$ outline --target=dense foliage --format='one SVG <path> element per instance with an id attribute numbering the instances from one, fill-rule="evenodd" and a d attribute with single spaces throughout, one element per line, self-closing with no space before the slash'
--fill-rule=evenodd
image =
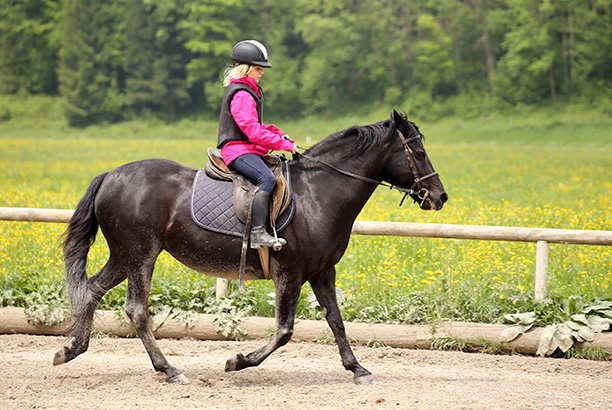
<path id="1" fill-rule="evenodd" d="M 266 72 L 262 85 L 267 92 L 268 108 L 278 115 L 318 113 L 333 110 L 346 112 L 358 106 L 385 104 L 414 108 L 431 108 L 432 102 L 450 101 L 443 116 L 470 107 L 498 109 L 518 104 L 537 104 L 571 100 L 590 103 L 612 92 L 612 0 L 414 0 L 399 2 L 387 0 L 201 0 L 7 0 L 0 9 L 0 95 L 20 93 L 62 95 L 67 120 L 74 125 L 118 120 L 150 113 L 172 119 L 183 112 L 216 113 L 222 92 L 220 78 L 233 45 L 241 39 L 255 38 L 267 45 L 274 68 Z M 10 111 L 3 111 L 2 119 L 10 118 Z"/>

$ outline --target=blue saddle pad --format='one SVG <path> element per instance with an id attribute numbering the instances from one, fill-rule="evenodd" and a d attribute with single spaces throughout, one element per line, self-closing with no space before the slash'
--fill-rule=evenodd
<path id="1" fill-rule="evenodd" d="M 199 169 L 195 177 L 192 190 L 191 209 L 192 218 L 196 224 L 205 229 L 220 233 L 241 237 L 244 236 L 245 224 L 241 222 L 235 214 L 233 202 L 233 186 L 231 181 L 224 181 L 211 178 L 207 175 L 203 169 Z M 295 209 L 293 197 L 289 206 L 279 217 L 276 222 L 277 232 L 282 231 L 288 224 L 293 216 Z M 289 175 L 285 172 L 285 179 Z M 269 225 L 267 229 L 271 232 Z"/>

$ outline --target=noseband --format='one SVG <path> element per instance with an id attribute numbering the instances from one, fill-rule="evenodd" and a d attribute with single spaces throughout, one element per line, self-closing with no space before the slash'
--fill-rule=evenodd
<path id="1" fill-rule="evenodd" d="M 438 172 L 433 172 L 420 178 L 414 158 L 414 151 L 410 148 L 409 143 L 417 139 L 421 139 L 419 135 L 406 139 L 403 134 L 398 128 L 396 130 L 402 144 L 408 160 L 414 180 L 413 185 L 409 188 L 402 188 L 392 184 L 389 184 L 352 173 L 348 171 L 342 170 L 326 162 L 320 160 L 300 153 L 299 155 L 314 162 L 320 163 L 337 172 L 355 179 L 374 184 L 387 187 L 391 189 L 395 189 L 404 194 L 399 206 L 403 205 L 404 201 L 408 195 L 416 195 L 421 200 L 420 205 L 421 207 L 429 195 L 429 191 L 421 186 L 421 182 L 425 180 L 438 175 Z M 297 148 L 304 149 L 302 147 Z"/>

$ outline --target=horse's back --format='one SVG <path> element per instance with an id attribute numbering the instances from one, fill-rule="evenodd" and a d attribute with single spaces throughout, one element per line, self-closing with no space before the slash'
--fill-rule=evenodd
<path id="1" fill-rule="evenodd" d="M 171 214 L 175 213 L 177 208 L 189 202 L 192 183 L 197 170 L 173 161 L 165 159 L 148 159 L 125 164 L 110 171 L 104 180 L 96 196 L 96 213 L 100 226 L 104 229 L 105 222 L 110 221 L 115 225 L 122 223 L 144 227 L 149 226 L 154 229 L 160 226 L 152 226 L 167 223 L 167 219 Z"/>
<path id="2" fill-rule="evenodd" d="M 168 178 L 172 179 L 179 175 L 195 175 L 197 170 L 195 169 L 171 160 L 160 158 L 155 158 L 136 161 L 124 164 L 116 168 L 109 172 L 109 176 L 120 176 L 123 178 L 127 177 L 141 181 L 144 179 L 163 179 Z"/>

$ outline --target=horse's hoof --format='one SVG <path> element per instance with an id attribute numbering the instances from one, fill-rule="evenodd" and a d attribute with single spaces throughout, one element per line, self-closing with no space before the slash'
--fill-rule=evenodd
<path id="1" fill-rule="evenodd" d="M 241 370 L 241 369 L 245 368 L 244 363 L 245 363 L 245 359 L 243 355 L 239 353 L 230 357 L 226 362 L 225 369 L 226 372 L 235 371 Z"/>
<path id="2" fill-rule="evenodd" d="M 56 351 L 53 361 L 53 365 L 55 366 L 60 365 L 66 363 L 65 347 L 62 347 Z"/>
<path id="3" fill-rule="evenodd" d="M 355 376 L 354 379 L 355 384 L 360 385 L 374 385 L 376 382 L 372 374 L 367 374 L 365 375 L 359 376 Z"/>
<path id="4" fill-rule="evenodd" d="M 176 384 L 188 384 L 190 383 L 188 379 L 184 374 L 180 373 L 179 373 L 175 375 L 166 379 L 166 382 Z"/>

